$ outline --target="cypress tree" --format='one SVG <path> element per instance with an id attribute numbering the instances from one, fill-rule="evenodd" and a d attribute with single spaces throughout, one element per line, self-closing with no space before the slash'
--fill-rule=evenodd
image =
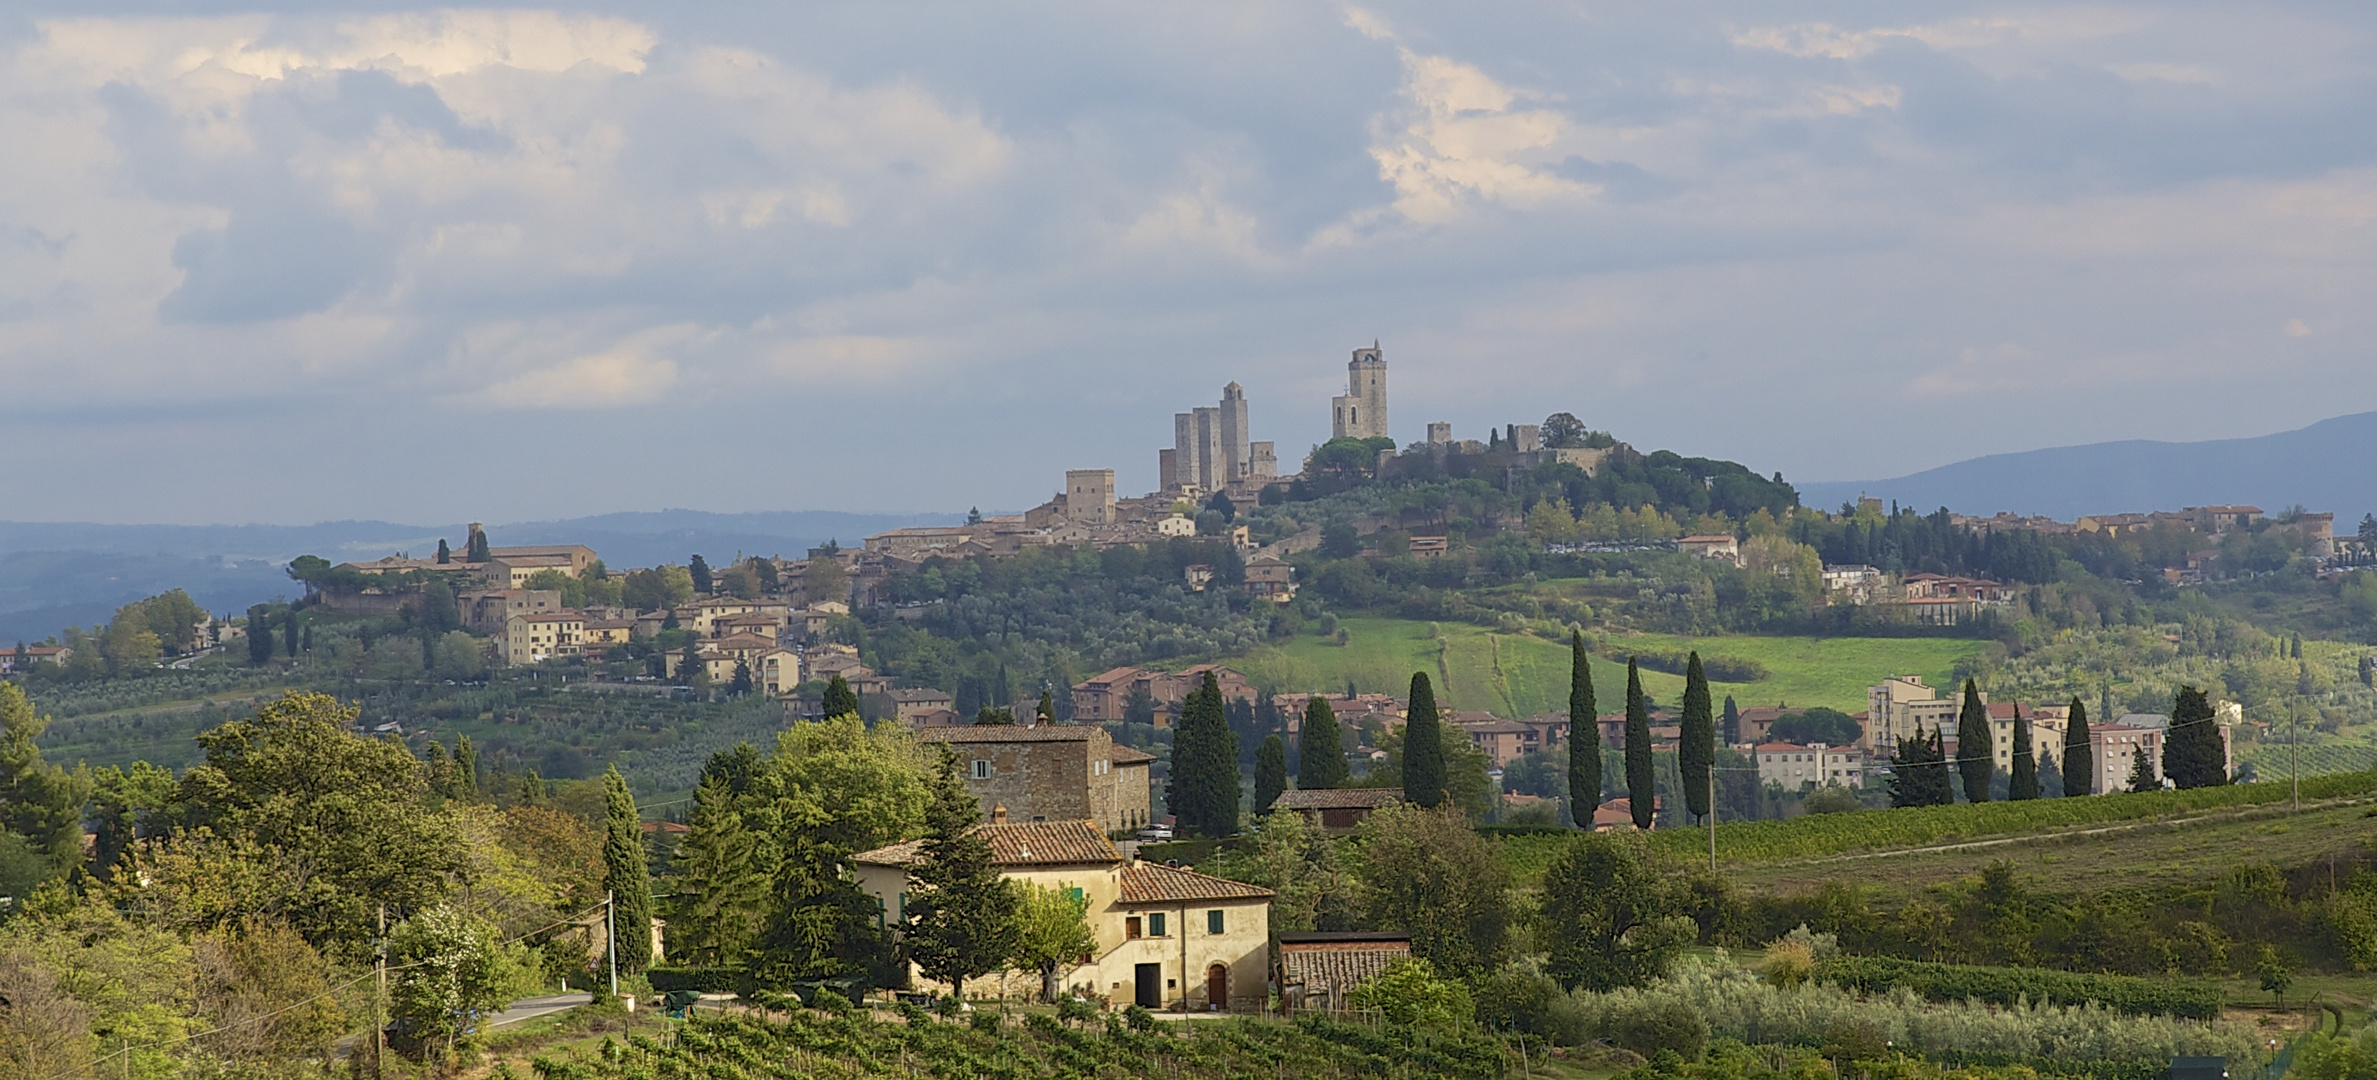
<path id="1" fill-rule="evenodd" d="M 1725 744 L 1730 746 L 1741 742 L 1740 727 L 1740 711 L 1732 695 L 1727 695 L 1723 702 L 1722 721 L 1722 734 Z"/>
<path id="2" fill-rule="evenodd" d="M 738 657 L 729 686 L 729 694 L 739 697 L 749 694 L 753 688 L 752 674 L 746 660 Z"/>
<path id="3" fill-rule="evenodd" d="M 2011 750 L 2011 767 L 2008 800 L 2037 799 L 2040 795 L 2040 787 L 2031 720 L 2017 705 Z"/>
<path id="4" fill-rule="evenodd" d="M 697 553 L 691 556 L 689 562 L 689 571 L 694 589 L 697 594 L 707 595 L 711 593 L 714 583 L 711 569 L 704 558 Z"/>
<path id="5" fill-rule="evenodd" d="M 1003 968 L 1019 933 L 1016 915 L 1020 900 L 1014 884 L 999 874 L 991 847 L 979 827 L 980 804 L 960 778 L 955 753 L 944 744 L 939 747 L 940 765 L 931 778 L 920 864 L 913 871 L 902 945 L 926 976 L 953 985 L 953 995 L 962 998 L 964 980 Z"/>
<path id="6" fill-rule="evenodd" d="M 651 962 L 651 901 L 646 853 L 641 838 L 640 821 L 631 792 L 614 764 L 604 777 L 607 826 L 602 851 L 605 887 L 613 897 L 618 966 L 623 973 L 641 972 Z"/>
<path id="7" fill-rule="evenodd" d="M 2222 785 L 2228 782 L 2222 734 L 2214 712 L 2204 692 L 2192 686 L 2182 686 L 2177 695 L 2162 748 L 2162 773 L 2175 787 L 2183 789 Z"/>
<path id="8" fill-rule="evenodd" d="M 476 563 L 487 562 L 491 557 L 490 546 L 484 531 L 473 528 L 468 539 L 466 561 Z"/>
<path id="9" fill-rule="evenodd" d="M 1940 732 L 1936 728 L 1929 733 L 1919 732 L 1898 740 L 1888 785 L 1892 807 L 1911 807 L 1949 804 L 1953 802 Z"/>
<path id="10" fill-rule="evenodd" d="M 1446 770 L 1440 721 L 1430 681 L 1425 672 L 1414 673 L 1411 686 L 1409 707 L 1403 737 L 1403 788 L 1406 799 L 1423 808 L 1433 809 L 1442 802 L 1445 792 Z"/>
<path id="11" fill-rule="evenodd" d="M 1686 809 L 1696 819 L 1705 819 L 1710 809 L 1710 781 L 1714 761 L 1715 739 L 1710 692 L 1701 658 L 1695 650 L 1688 655 L 1680 722 L 1678 752 L 1679 782 L 1684 790 Z"/>
<path id="12" fill-rule="evenodd" d="M 446 540 L 442 538 L 438 541 L 435 562 L 440 565 L 446 565 L 451 563 L 451 553 Z"/>
<path id="13" fill-rule="evenodd" d="M 246 631 L 250 663 L 256 665 L 269 663 L 273 655 L 273 637 L 268 607 L 260 604 L 249 608 Z"/>
<path id="14" fill-rule="evenodd" d="M 1590 828 L 1593 814 L 1600 806 L 1602 787 L 1602 748 L 1599 735 L 1596 698 L 1588 655 L 1583 644 L 1580 630 L 1572 628 L 1572 672 L 1568 706 L 1569 726 L 1569 811 L 1572 821 L 1580 827 Z"/>
<path id="15" fill-rule="evenodd" d="M 2089 795 L 2093 792 L 2095 767 L 2086 710 L 2080 698 L 2074 696 L 2071 700 L 2064 739 L 2061 765 L 2064 795 L 2068 797 Z"/>
<path id="16" fill-rule="evenodd" d="M 1957 726 L 1959 738 L 1957 770 L 1962 780 L 1965 797 L 1968 802 L 1978 804 L 1990 801 L 1989 784 L 1994 767 L 1994 750 L 1992 730 L 1986 706 L 1981 702 L 1975 680 L 1968 678 L 1964 691 Z"/>
<path id="17" fill-rule="evenodd" d="M 299 654 L 300 620 L 298 611 L 293 605 L 286 613 L 283 625 L 283 643 L 288 656 L 295 659 Z"/>
<path id="18" fill-rule="evenodd" d="M 2161 783 L 2155 772 L 2152 763 L 2141 746 L 2133 752 L 2133 764 L 2128 780 L 2128 790 L 2133 793 L 2143 793 L 2161 790 Z"/>
<path id="19" fill-rule="evenodd" d="M 479 793 L 478 758 L 476 748 L 466 734 L 458 737 L 454 755 L 457 770 L 456 783 L 461 796 L 466 799 L 475 799 Z"/>
<path id="20" fill-rule="evenodd" d="M 1338 787 L 1346 781 L 1348 770 L 1344 756 L 1339 726 L 1328 700 L 1317 695 L 1308 699 L 1299 735 L 1297 787 L 1302 790 L 1323 790 Z"/>
<path id="21" fill-rule="evenodd" d="M 1286 753 L 1284 740 L 1276 733 L 1265 737 L 1257 752 L 1255 768 L 1255 811 L 1258 815 L 1268 813 L 1273 803 L 1287 787 Z"/>
<path id="22" fill-rule="evenodd" d="M 1236 833 L 1241 790 L 1235 734 L 1227 723 L 1226 706 L 1212 671 L 1206 672 L 1202 685 L 1185 699 L 1174 739 L 1168 804 L 1184 829 L 1206 837 L 1225 837 Z"/>
<path id="23" fill-rule="evenodd" d="M 856 696 L 842 675 L 836 672 L 831 678 L 821 697 L 820 714 L 829 718 L 844 715 L 856 715 L 859 711 L 859 704 Z"/>
<path id="24" fill-rule="evenodd" d="M 1052 689 L 1045 688 L 1035 709 L 1036 723 L 1042 725 L 1050 725 L 1056 722 L 1055 708 Z"/>
<path id="25" fill-rule="evenodd" d="M 1629 803 L 1633 822 L 1638 829 L 1648 829 L 1653 822 L 1655 811 L 1654 770 L 1647 703 L 1641 684 L 1637 659 L 1630 657 L 1628 664 L 1628 682 L 1626 691 L 1624 760 Z"/>

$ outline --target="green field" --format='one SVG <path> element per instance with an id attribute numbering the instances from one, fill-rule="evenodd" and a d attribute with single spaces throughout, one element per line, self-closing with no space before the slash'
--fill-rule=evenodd
<path id="1" fill-rule="evenodd" d="M 1455 708 L 1519 717 L 1567 708 L 1569 661 L 1567 645 L 1528 635 L 1505 635 L 1475 625 L 1380 618 L 1349 618 L 1339 622 L 1350 638 L 1344 646 L 1315 634 L 1225 661 L 1276 692 L 1341 691 L 1349 680 L 1362 692 L 1404 693 L 1414 671 L 1426 671 L 1439 682 L 1439 696 Z M 1699 639 L 1647 634 L 1613 638 L 1613 650 L 1638 641 L 1644 649 L 1691 650 L 1758 661 L 1770 676 L 1754 683 L 1712 683 L 1715 694 L 1734 696 L 1740 705 L 1825 705 L 1851 713 L 1864 709 L 1865 688 L 1888 674 L 1918 673 L 1944 687 L 1956 664 L 1982 647 L 1978 641 L 1931 638 L 1838 638 L 1725 636 Z M 1593 669 L 1601 711 L 1611 712 L 1623 707 L 1624 663 L 1596 655 Z M 1665 703 L 1681 698 L 1681 677 L 1645 671 L 1645 692 Z"/>

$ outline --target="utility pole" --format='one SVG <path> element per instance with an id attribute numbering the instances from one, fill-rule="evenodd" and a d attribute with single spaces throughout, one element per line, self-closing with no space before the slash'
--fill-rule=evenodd
<path id="1" fill-rule="evenodd" d="M 378 941 L 374 944 L 377 957 L 376 988 L 374 1003 L 374 1039 L 373 1074 L 376 1079 L 383 1071 L 385 1043 L 385 1021 L 383 1013 L 386 1000 L 386 961 L 387 957 L 386 934 L 386 905 L 383 901 L 377 908 Z"/>
<path id="2" fill-rule="evenodd" d="M 607 945 L 606 949 L 609 971 L 610 993 L 615 999 L 618 995 L 618 977 L 616 955 L 615 891 L 606 890 L 605 911 Z"/>
<path id="3" fill-rule="evenodd" d="M 1716 766 L 1712 759 L 1708 768 L 1708 804 L 1709 810 L 1707 826 L 1709 849 L 1709 864 L 1712 875 L 1717 869 L 1717 857 L 1716 828 L 1719 810 L 1717 801 Z"/>
<path id="4" fill-rule="evenodd" d="M 2299 711 L 2290 706 L 2290 812 L 2299 812 Z"/>

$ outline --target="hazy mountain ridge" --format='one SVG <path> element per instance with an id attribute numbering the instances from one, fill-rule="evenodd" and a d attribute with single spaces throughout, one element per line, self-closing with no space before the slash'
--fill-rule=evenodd
<path id="1" fill-rule="evenodd" d="M 2000 511 L 2046 515 L 2067 521 L 2085 514 L 2171 510 L 2194 505 L 2253 504 L 2272 514 L 2292 504 L 2335 513 L 2338 532 L 2351 532 L 2364 514 L 2377 512 L 2377 472 L 2367 464 L 2377 458 L 2377 411 L 2333 418 L 2299 429 L 2262 436 L 2185 442 L 2126 440 L 1984 456 L 1886 480 L 1798 483 L 1805 505 L 1830 510 L 1863 494 L 1923 510 L 1944 506 L 1958 512 L 1986 516 Z"/>

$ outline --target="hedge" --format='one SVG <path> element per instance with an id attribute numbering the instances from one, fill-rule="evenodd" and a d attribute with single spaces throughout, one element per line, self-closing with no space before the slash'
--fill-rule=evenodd
<path id="1" fill-rule="evenodd" d="M 2091 1003 L 2120 1012 L 2142 1016 L 2163 1015 L 2191 1019 L 2212 1019 L 2219 1014 L 2224 997 L 2218 985 L 2195 980 L 2074 973 L 2046 969 L 1947 964 L 1871 956 L 1834 956 L 1819 963 L 1816 978 L 1863 993 L 1884 992 L 1901 986 L 1932 1002 L 1972 1000 L 2010 1006 L 2020 1001 L 2069 1005 Z"/>

